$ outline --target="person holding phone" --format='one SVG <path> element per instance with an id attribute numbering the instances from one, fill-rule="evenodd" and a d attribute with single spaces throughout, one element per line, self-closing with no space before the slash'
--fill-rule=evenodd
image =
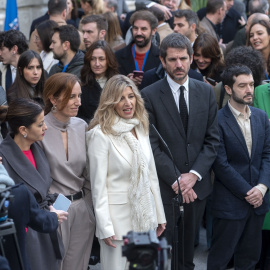
<path id="1" fill-rule="evenodd" d="M 214 86 L 222 80 L 220 76 L 224 67 L 224 60 L 222 52 L 216 39 L 211 36 L 210 34 L 206 33 L 201 33 L 196 39 L 193 46 L 193 52 L 194 50 L 193 58 L 193 62 L 191 68 L 196 70 L 201 73 L 204 77 L 204 81 L 212 86 Z"/>

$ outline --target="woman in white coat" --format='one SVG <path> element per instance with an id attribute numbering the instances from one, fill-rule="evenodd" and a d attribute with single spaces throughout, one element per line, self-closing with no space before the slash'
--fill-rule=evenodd
<path id="1" fill-rule="evenodd" d="M 90 165 L 90 176 L 96 220 L 96 234 L 99 240 L 101 248 L 101 269 L 125 270 L 126 264 L 126 258 L 122 257 L 121 248 L 123 244 L 122 236 L 127 234 L 130 230 L 141 232 L 155 229 L 158 237 L 164 231 L 166 222 L 154 160 L 148 136 L 148 116 L 143 101 L 135 84 L 128 78 L 122 75 L 114 75 L 106 84 L 102 92 L 99 105 L 87 133 L 87 149 Z"/>

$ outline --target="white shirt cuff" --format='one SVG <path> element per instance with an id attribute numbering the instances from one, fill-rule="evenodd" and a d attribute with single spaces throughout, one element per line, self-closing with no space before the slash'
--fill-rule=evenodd
<path id="1" fill-rule="evenodd" d="M 266 188 L 268 187 L 263 184 L 257 184 L 259 185 L 255 186 L 257 189 L 261 191 L 263 197 L 265 196 L 265 192 L 266 193 L 268 188 Z"/>
<path id="2" fill-rule="evenodd" d="M 191 171 L 189 172 L 194 174 L 199 178 L 196 180 L 201 181 L 202 180 L 202 176 L 197 172 L 193 170 L 189 170 Z"/>
<path id="3" fill-rule="evenodd" d="M 148 8 L 152 7 L 154 5 L 158 3 L 152 2 L 147 5 L 145 6 Z"/>

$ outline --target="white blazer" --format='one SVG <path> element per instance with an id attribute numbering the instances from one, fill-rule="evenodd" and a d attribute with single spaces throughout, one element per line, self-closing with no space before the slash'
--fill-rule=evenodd
<path id="1" fill-rule="evenodd" d="M 132 228 L 130 214 L 130 205 L 128 199 L 128 186 L 129 188 L 133 153 L 127 143 L 116 136 L 104 134 L 101 130 L 100 126 L 98 125 L 86 133 L 87 152 L 89 160 L 90 176 L 94 209 L 96 217 L 96 236 L 101 239 L 107 238 L 111 236 L 115 235 L 117 240 L 122 240 L 122 236 L 127 234 Z M 151 147 L 150 145 L 149 138 L 142 130 L 135 128 L 137 136 L 149 165 L 149 179 L 156 208 L 156 213 L 158 224 L 166 223 L 166 220 L 161 197 L 158 179 Z"/>

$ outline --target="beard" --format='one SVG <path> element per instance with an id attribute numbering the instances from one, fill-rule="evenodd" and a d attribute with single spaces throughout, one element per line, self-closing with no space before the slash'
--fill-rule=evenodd
<path id="1" fill-rule="evenodd" d="M 167 69 L 165 69 L 167 74 L 173 79 L 173 80 L 178 82 L 179 81 L 181 82 L 182 81 L 187 77 L 188 73 L 186 72 L 184 71 L 186 70 L 180 69 L 176 69 L 172 71 L 171 71 Z M 174 73 L 174 71 L 180 71 L 184 72 L 184 75 L 180 77 L 179 76 L 175 76 Z"/>
<path id="2" fill-rule="evenodd" d="M 143 48 L 149 44 L 149 41 L 150 43 L 152 39 L 152 35 L 148 36 L 150 37 L 145 37 L 140 35 L 136 35 L 138 36 L 133 37 L 135 43 L 138 47 Z M 143 38 L 143 39 L 139 41 L 136 39 L 137 37 L 142 38 Z"/>
<path id="3" fill-rule="evenodd" d="M 250 94 L 246 94 L 243 98 L 238 97 L 233 89 L 232 90 L 232 98 L 236 103 L 246 105 L 252 105 L 253 103 L 253 102 L 254 94 L 253 96 L 250 92 Z M 252 100 L 250 101 L 246 101 L 243 99 L 249 96 L 253 97 L 252 98 Z"/>

